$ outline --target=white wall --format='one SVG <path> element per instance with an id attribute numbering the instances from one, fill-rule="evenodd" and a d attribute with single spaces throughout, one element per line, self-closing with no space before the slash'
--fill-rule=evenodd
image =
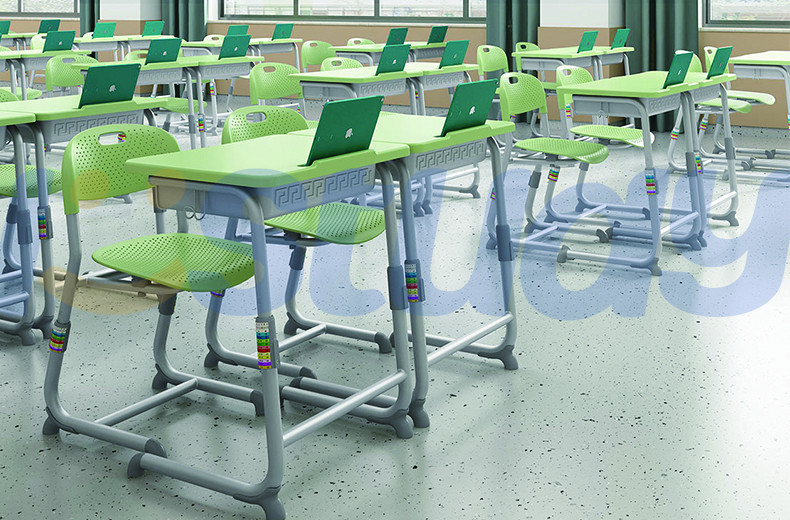
<path id="1" fill-rule="evenodd" d="M 112 20 L 161 20 L 161 6 L 160 2 L 152 0 L 100 0 L 100 15 L 101 19 Z"/>
<path id="2" fill-rule="evenodd" d="M 624 14 L 624 0 L 540 0 L 540 25 L 550 27 L 624 27 Z"/>

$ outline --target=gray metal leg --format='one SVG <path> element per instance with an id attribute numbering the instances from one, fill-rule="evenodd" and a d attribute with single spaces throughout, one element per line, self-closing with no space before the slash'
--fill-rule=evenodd
<path id="1" fill-rule="evenodd" d="M 195 77 L 195 87 L 197 91 L 198 111 L 198 131 L 200 138 L 200 144 L 201 148 L 205 148 L 207 146 L 205 129 L 206 123 L 206 117 L 205 110 L 203 105 L 204 101 L 204 89 L 202 80 L 202 76 L 199 69 L 194 69 Z"/>
<path id="2" fill-rule="evenodd" d="M 194 101 L 192 89 L 193 81 L 193 76 L 191 70 L 186 68 L 184 70 L 187 77 L 186 88 L 185 86 L 188 102 L 188 124 L 190 139 L 190 145 L 191 149 L 197 148 L 197 134 L 198 126 L 194 106 Z M 202 109 L 202 102 L 201 104 L 201 111 Z"/>
<path id="3" fill-rule="evenodd" d="M 53 266 L 52 239 L 52 221 L 47 182 L 45 155 L 45 144 L 43 135 L 38 126 L 32 126 L 35 138 L 35 155 L 37 174 L 39 235 L 42 262 L 44 293 L 44 308 L 39 316 L 35 319 L 33 327 L 41 330 L 44 338 L 49 338 L 52 330 L 52 322 L 55 311 L 55 284 Z"/>

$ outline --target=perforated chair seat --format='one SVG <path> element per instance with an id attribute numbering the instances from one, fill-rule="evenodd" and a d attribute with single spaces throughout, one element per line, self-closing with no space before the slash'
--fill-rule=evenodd
<path id="1" fill-rule="evenodd" d="M 17 194 L 15 181 L 16 177 L 15 165 L 11 164 L 0 165 L 0 195 L 8 197 L 16 197 Z M 36 166 L 28 164 L 25 168 L 25 177 L 27 188 L 27 198 L 38 196 L 38 189 L 36 173 Z M 48 191 L 49 195 L 61 191 L 62 187 L 62 178 L 60 170 L 51 168 L 46 168 Z"/>
<path id="2" fill-rule="evenodd" d="M 166 104 L 162 109 L 172 112 L 183 114 L 188 114 L 189 110 L 188 99 L 184 98 L 177 98 L 169 97 Z M 193 100 L 195 114 L 199 111 L 199 106 L 197 100 Z M 203 104 L 204 110 L 207 106 L 207 102 L 204 101 Z"/>
<path id="3" fill-rule="evenodd" d="M 41 90 L 32 88 L 27 88 L 27 99 L 30 100 L 37 99 L 41 97 L 43 93 Z M 13 94 L 10 87 L 0 87 L 0 89 Z M 17 88 L 18 94 L 14 94 L 18 97 L 17 98 L 21 100 L 21 88 Z"/>
<path id="4" fill-rule="evenodd" d="M 266 225 L 292 232 L 317 238 L 330 243 L 350 245 L 364 243 L 380 235 L 385 229 L 384 213 L 380 210 L 338 202 L 333 202 L 264 221 Z"/>
<path id="5" fill-rule="evenodd" d="M 308 120 L 306 120 L 307 126 L 307 127 L 311 129 L 313 128 L 317 128 L 318 124 L 318 121 Z"/>
<path id="6" fill-rule="evenodd" d="M 644 144 L 642 136 L 642 131 L 637 129 L 602 125 L 580 125 L 569 130 L 574 134 L 581 136 L 622 142 L 638 148 L 643 148 Z"/>
<path id="7" fill-rule="evenodd" d="M 728 90 L 727 93 L 729 99 L 752 101 L 762 104 L 769 105 L 774 105 L 775 101 L 775 97 L 767 93 L 746 91 Z"/>
<path id="8" fill-rule="evenodd" d="M 735 99 L 728 99 L 728 105 L 730 110 L 745 114 L 751 112 L 751 105 L 746 101 L 739 100 Z M 714 108 L 722 108 L 722 101 L 720 98 L 698 103 L 699 106 Z"/>
<path id="9" fill-rule="evenodd" d="M 254 273 L 254 268 L 251 245 L 227 240 L 184 233 L 172 233 L 147 236 L 121 242 L 99 249 L 93 253 L 92 258 L 101 265 L 175 289 L 194 292 L 220 291 L 240 284 L 252 277 Z"/>
<path id="10" fill-rule="evenodd" d="M 589 164 L 597 164 L 602 162 L 608 157 L 609 153 L 608 148 L 600 144 L 582 141 L 571 140 L 552 138 L 534 138 L 520 141 L 515 144 L 516 147 L 524 150 L 570 158 Z"/>

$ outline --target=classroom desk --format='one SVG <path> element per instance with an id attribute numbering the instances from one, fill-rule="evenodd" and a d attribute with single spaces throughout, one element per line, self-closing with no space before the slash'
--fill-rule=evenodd
<path id="1" fill-rule="evenodd" d="M 706 245 L 703 234 L 707 226 L 708 217 L 727 221 L 736 226 L 735 214 L 738 204 L 738 189 L 733 159 L 729 160 L 729 193 L 706 205 L 702 183 L 703 168 L 696 131 L 685 132 L 687 144 L 686 160 L 691 200 L 691 210 L 658 207 L 649 117 L 682 108 L 685 128 L 696 128 L 694 104 L 716 98 L 721 94 L 724 111 L 724 123 L 728 148 L 733 147 L 725 84 L 736 77 L 730 73 L 707 80 L 705 73 L 688 73 L 685 83 L 662 89 L 666 73 L 661 71 L 652 71 L 632 75 L 609 78 L 588 83 L 558 87 L 557 94 L 564 96 L 573 95 L 574 113 L 591 115 L 632 117 L 641 119 L 644 145 L 646 191 L 649 205 L 645 216 L 651 223 L 651 231 L 625 226 L 613 226 L 606 231 L 609 237 L 623 236 L 649 239 L 652 243 L 651 252 L 644 258 L 606 257 L 568 250 L 565 259 L 579 258 L 609 262 L 648 269 L 654 274 L 661 274 L 658 265 L 664 237 L 671 233 L 673 242 L 686 244 L 696 250 Z M 585 209 L 596 208 L 635 213 L 645 213 L 644 207 L 593 203 L 580 197 L 579 202 Z M 681 216 L 665 227 L 661 227 L 661 213 Z M 722 214 L 708 214 L 708 210 L 729 201 L 729 208 Z M 678 228 L 691 224 L 690 230 L 684 235 L 677 235 Z"/>
<path id="2" fill-rule="evenodd" d="M 16 94 L 17 90 L 17 80 L 20 81 L 23 101 L 27 99 L 27 83 L 25 77 L 28 70 L 45 70 L 47 62 L 53 57 L 66 54 L 87 54 L 87 51 L 76 51 L 69 50 L 44 52 L 41 50 L 23 50 L 0 53 L 0 59 L 8 60 L 12 60 L 15 66 L 11 67 L 11 91 Z"/>
<path id="3" fill-rule="evenodd" d="M 24 345 L 32 345 L 37 343 L 32 330 L 36 309 L 33 282 L 32 234 L 27 196 L 17 196 L 10 201 L 6 226 L 13 226 L 16 219 L 16 230 L 19 244 L 20 268 L 11 270 L 0 275 L 0 283 L 5 283 L 21 279 L 21 291 L 0 298 L 0 309 L 19 303 L 23 303 L 23 313 L 0 310 L 0 331 L 20 337 Z M 8 134 L 14 146 L 15 185 L 17 194 L 26 194 L 28 182 L 26 178 L 24 145 L 21 135 L 15 125 L 28 124 L 36 121 L 33 114 L 0 111 L 0 141 L 5 142 Z M 38 183 L 42 178 L 46 187 L 46 171 L 39 170 L 37 177 Z"/>
<path id="4" fill-rule="evenodd" d="M 277 497 L 283 478 L 284 448 L 348 413 L 392 425 L 400 437 L 410 437 L 413 432 L 405 415 L 412 392 L 407 338 L 406 288 L 398 245 L 397 218 L 394 207 L 392 180 L 386 168 L 376 168 L 377 164 L 403 157 L 409 153 L 407 146 L 373 142 L 368 150 L 321 160 L 308 167 L 302 166 L 312 143 L 311 136 L 277 135 L 215 147 L 131 160 L 125 164 L 129 172 L 147 176 L 154 187 L 154 204 L 161 209 L 184 209 L 250 220 L 255 268 L 255 287 L 257 315 L 254 321 L 257 335 L 269 333 L 271 348 L 271 363 L 258 362 L 264 399 L 267 471 L 261 483 L 249 484 L 148 453 L 136 454 L 130 463 L 129 474 L 135 476 L 150 470 L 225 494 L 245 502 L 263 506 L 267 520 L 283 520 L 286 511 Z M 282 388 L 282 398 L 327 408 L 283 434 L 278 380 L 279 352 L 277 329 L 272 314 L 264 219 L 364 193 L 372 187 L 376 171 L 390 195 L 385 210 L 390 298 L 395 336 L 396 370 L 375 383 L 345 399 L 289 386 Z M 379 406 L 377 399 L 388 389 L 397 388 L 398 396 L 394 405 Z"/>
<path id="5" fill-rule="evenodd" d="M 420 76 L 415 76 L 409 79 L 414 85 L 414 94 L 417 101 L 417 115 L 426 115 L 425 97 L 424 92 L 430 90 L 448 89 L 452 91 L 458 84 L 471 81 L 469 71 L 477 71 L 479 67 L 475 64 L 464 64 L 444 67 L 440 69 L 438 63 L 420 63 L 412 62 L 405 64 L 404 70 L 408 72 L 420 72 Z"/>
<path id="6" fill-rule="evenodd" d="M 3 36 L 0 40 L 0 45 L 7 46 L 15 46 L 17 50 L 23 50 L 29 47 L 32 37 L 39 33 L 34 32 L 30 33 L 9 33 Z"/>
<path id="7" fill-rule="evenodd" d="M 597 80 L 603 78 L 603 65 L 609 65 L 623 62 L 626 76 L 630 73 L 627 53 L 634 51 L 633 47 L 625 47 L 613 49 L 609 47 L 597 46 L 591 50 L 581 53 L 577 52 L 578 47 L 569 47 L 512 52 L 512 56 L 517 59 L 522 72 L 533 70 L 541 72 L 546 71 L 555 71 L 560 65 L 569 65 L 593 69 L 593 78 Z"/>
<path id="8" fill-rule="evenodd" d="M 412 180 L 428 179 L 433 175 L 486 161 L 486 147 L 491 152 L 494 187 L 497 196 L 491 207 L 498 220 L 496 231 L 499 248 L 500 271 L 505 310 L 502 316 L 456 339 L 426 334 L 422 306 L 426 299 L 421 272 L 414 215 L 409 211 L 401 211 L 406 258 L 405 267 L 407 281 L 411 328 L 409 337 L 413 346 L 415 385 L 409 413 L 416 427 L 428 427 L 429 418 L 424 408 L 430 377 L 427 368 L 459 351 L 472 353 L 484 358 L 499 359 L 507 370 L 517 369 L 518 363 L 513 354 L 517 333 L 515 305 L 513 295 L 513 251 L 510 245 L 510 233 L 506 218 L 505 190 L 503 184 L 503 160 L 495 137 L 512 133 L 515 129 L 513 122 L 489 121 L 482 125 L 453 132 L 439 138 L 445 118 L 397 114 L 379 118 L 373 140 L 408 145 L 409 155 L 388 164 L 401 186 L 408 186 Z M 308 328 L 320 323 L 303 317 L 292 300 L 286 304 L 290 317 L 299 328 Z M 501 328 L 505 328 L 505 335 L 499 344 L 491 346 L 476 342 Z M 401 208 L 410 208 L 413 204 L 411 190 L 400 189 Z M 319 381 L 303 379 L 299 383 L 302 388 L 319 389 L 324 385 Z M 315 128 L 294 133 L 301 135 L 314 135 Z M 426 344 L 439 347 L 429 355 Z M 512 143 L 510 136 L 505 136 L 505 143 Z M 509 154 L 511 149 L 507 145 L 504 153 Z"/>
<path id="9" fill-rule="evenodd" d="M 31 101 L 23 101 L 3 103 L 3 111 L 33 115 L 36 121 L 18 126 L 24 142 L 35 143 L 35 157 L 39 180 L 38 185 L 38 206 L 39 238 L 41 242 L 42 270 L 45 292 L 45 302 L 44 309 L 34 322 L 33 327 L 41 330 L 46 338 L 50 336 L 55 307 L 55 296 L 51 241 L 52 235 L 52 225 L 46 178 L 45 147 L 51 144 L 67 142 L 81 131 L 99 126 L 122 123 L 140 124 L 144 116 L 151 125 L 155 125 L 154 117 L 150 109 L 161 107 L 164 101 L 153 98 L 135 98 L 130 101 L 92 105 L 78 108 L 80 95 L 45 98 Z"/>
<path id="10" fill-rule="evenodd" d="M 146 50 L 149 48 L 151 41 L 159 39 L 167 39 L 174 38 L 174 36 L 164 35 L 151 36 L 133 35 L 127 35 L 125 40 L 121 41 L 121 45 L 125 47 L 124 52 L 125 55 L 134 50 Z"/>
<path id="11" fill-rule="evenodd" d="M 304 40 L 295 38 L 272 40 L 269 38 L 251 38 L 249 48 L 255 56 L 264 56 L 268 54 L 277 54 L 293 52 L 295 66 L 297 70 L 301 70 L 299 52 L 298 47 Z M 183 42 L 182 47 L 185 56 L 205 54 L 207 53 L 218 55 L 222 45 L 222 41 L 214 42 Z"/>
<path id="12" fill-rule="evenodd" d="M 378 64 L 382 52 L 386 44 L 364 44 L 359 45 L 332 46 L 331 49 L 334 50 L 337 56 L 351 58 L 361 62 L 372 66 Z M 409 60 L 414 61 L 437 58 L 441 57 L 446 46 L 446 42 L 428 44 L 427 42 L 404 42 L 411 46 L 409 52 Z"/>
<path id="13" fill-rule="evenodd" d="M 119 35 L 119 36 L 92 38 L 93 37 L 82 37 L 74 39 L 74 47 L 79 50 L 91 52 L 113 52 L 115 56 L 116 62 L 119 58 L 117 52 L 122 52 L 125 47 L 125 43 L 128 39 L 128 35 Z"/>

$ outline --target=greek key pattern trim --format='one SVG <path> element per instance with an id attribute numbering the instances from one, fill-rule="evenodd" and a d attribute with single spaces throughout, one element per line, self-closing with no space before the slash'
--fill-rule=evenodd
<path id="1" fill-rule="evenodd" d="M 485 140 L 471 142 L 417 155 L 415 160 L 417 171 L 421 171 L 433 168 L 451 169 L 469 164 L 476 160 L 481 162 L 485 157 Z"/>
<path id="2" fill-rule="evenodd" d="M 64 138 L 71 137 L 83 131 L 88 129 L 106 125 L 119 124 L 138 124 L 142 121 L 140 112 L 127 112 L 102 116 L 94 116 L 54 122 L 50 125 L 50 135 L 60 138 Z"/>
<path id="3" fill-rule="evenodd" d="M 249 73 L 249 62 L 242 62 L 237 64 L 212 65 L 202 66 L 199 68 L 203 79 L 229 79 Z"/>
<path id="4" fill-rule="evenodd" d="M 164 69 L 165 70 L 141 71 L 140 73 L 140 77 L 138 81 L 138 85 L 149 84 L 164 84 L 181 81 L 183 73 L 181 69 L 174 69 L 170 70 Z"/>
<path id="5" fill-rule="evenodd" d="M 649 115 L 653 115 L 671 110 L 678 107 L 680 104 L 680 95 L 678 94 L 657 98 L 645 98 L 644 100 Z"/>
<path id="6" fill-rule="evenodd" d="M 273 199 L 276 207 L 283 208 L 298 204 L 305 205 L 309 201 L 322 198 L 327 195 L 341 194 L 355 188 L 374 183 L 375 170 L 374 166 L 368 166 L 358 169 L 345 171 L 329 176 L 286 186 L 275 189 Z"/>
<path id="7" fill-rule="evenodd" d="M 405 87 L 406 79 L 399 79 L 382 82 L 355 85 L 354 88 L 358 95 L 362 96 L 379 95 L 392 95 L 405 92 L 406 88 Z"/>
<path id="8" fill-rule="evenodd" d="M 421 77 L 420 80 L 422 83 L 425 90 L 431 90 L 454 87 L 463 82 L 464 80 L 462 72 L 455 72 L 457 73 L 446 74 L 430 75 Z"/>
<path id="9" fill-rule="evenodd" d="M 718 98 L 720 89 L 718 85 L 711 86 L 693 90 L 692 93 L 692 97 L 695 102 L 702 102 Z"/>

